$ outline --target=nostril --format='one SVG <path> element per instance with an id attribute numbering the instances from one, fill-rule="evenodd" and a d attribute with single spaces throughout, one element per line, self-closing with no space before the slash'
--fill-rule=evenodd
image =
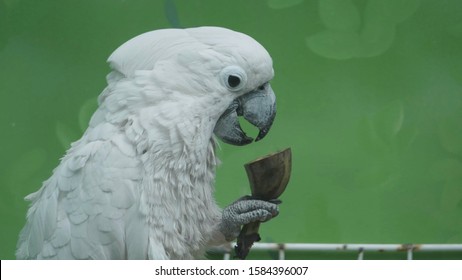
<path id="1" fill-rule="evenodd" d="M 260 85 L 257 89 L 261 91 L 266 89 L 266 87 L 268 83 L 263 83 L 265 84 Z"/>

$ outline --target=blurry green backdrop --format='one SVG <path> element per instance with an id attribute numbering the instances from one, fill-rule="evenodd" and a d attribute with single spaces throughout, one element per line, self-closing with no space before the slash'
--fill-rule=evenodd
<path id="1" fill-rule="evenodd" d="M 211 25 L 222 26 L 249 34 L 264 45 L 273 57 L 276 76 L 272 84 L 278 99 L 278 114 L 272 130 L 263 141 L 244 147 L 221 145 L 220 157 L 223 162 L 217 173 L 216 198 L 223 207 L 250 191 L 243 164 L 259 156 L 290 146 L 293 153 L 293 170 L 291 182 L 282 198 L 281 215 L 261 227 L 263 242 L 367 243 L 462 243 L 462 0 L 239 0 L 227 1 L 205 0 L 200 1 L 182 0 L 0 0 L 0 238 L 0 259 L 13 258 L 18 234 L 24 224 L 27 205 L 23 197 L 39 188 L 42 181 L 48 178 L 71 142 L 80 138 L 96 105 L 96 98 L 105 86 L 105 75 L 110 71 L 105 60 L 120 44 L 141 33 L 160 28 Z"/>

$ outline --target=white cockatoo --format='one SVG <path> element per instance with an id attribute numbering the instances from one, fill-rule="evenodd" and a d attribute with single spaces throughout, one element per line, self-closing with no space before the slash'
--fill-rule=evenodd
<path id="1" fill-rule="evenodd" d="M 214 180 L 217 163 L 214 134 L 228 144 L 243 145 L 253 142 L 239 127 L 238 117 L 242 116 L 260 130 L 257 141 L 267 134 L 275 115 L 275 96 L 269 84 L 274 75 L 271 56 L 260 44 L 247 35 L 219 27 L 201 27 L 186 29 L 168 29 L 149 32 L 131 39 L 116 50 L 108 59 L 112 71 L 107 77 L 107 86 L 99 97 L 99 105 L 81 139 L 73 143 L 51 176 L 38 191 L 25 198 L 31 202 L 26 224 L 20 234 L 16 255 L 20 259 L 189 259 L 202 258 L 208 247 L 236 239 L 242 225 L 255 221 L 267 221 L 278 214 L 277 202 L 268 202 L 245 197 L 220 210 L 214 199 Z"/>

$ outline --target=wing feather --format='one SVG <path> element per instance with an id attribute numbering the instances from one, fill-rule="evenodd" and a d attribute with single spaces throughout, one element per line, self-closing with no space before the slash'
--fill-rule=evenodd
<path id="1" fill-rule="evenodd" d="M 91 128 L 82 139 L 75 143 L 55 170 L 49 180 L 45 181 L 41 189 L 36 193 L 28 196 L 32 203 L 28 213 L 27 223 L 20 235 L 17 253 L 17 258 L 99 259 L 106 258 L 117 259 L 126 258 L 127 254 L 145 259 L 148 253 L 140 254 L 140 247 L 147 245 L 147 230 L 144 217 L 138 212 L 139 195 L 138 184 L 141 180 L 139 163 L 136 157 L 137 151 L 116 127 L 104 123 Z M 135 227 L 127 231 L 127 225 Z"/>

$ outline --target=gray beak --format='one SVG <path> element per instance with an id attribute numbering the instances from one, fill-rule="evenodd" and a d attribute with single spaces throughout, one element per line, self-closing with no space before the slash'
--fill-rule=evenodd
<path id="1" fill-rule="evenodd" d="M 224 142 L 230 144 L 242 146 L 250 143 L 254 140 L 244 133 L 239 123 L 238 117 L 241 116 L 259 129 L 259 133 L 255 140 L 258 141 L 265 137 L 269 130 L 274 120 L 276 113 L 276 108 L 275 95 L 269 84 L 267 84 L 263 87 L 236 98 L 218 120 L 214 130 L 215 135 Z"/>

